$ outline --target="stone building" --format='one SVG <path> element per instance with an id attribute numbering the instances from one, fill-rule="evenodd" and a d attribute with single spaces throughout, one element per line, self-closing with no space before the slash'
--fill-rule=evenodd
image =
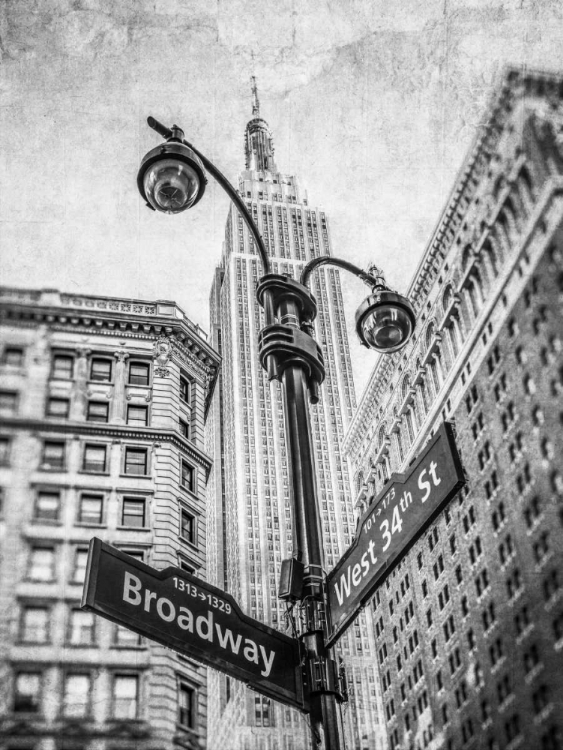
<path id="1" fill-rule="evenodd" d="M 374 615 L 379 670 L 391 749 L 512 750 L 517 747 L 552 750 L 563 747 L 563 482 L 562 459 L 563 433 L 563 324 L 561 308 L 563 285 L 563 78 L 515 70 L 505 73 L 410 286 L 409 297 L 415 307 L 418 321 L 414 339 L 404 351 L 378 360 L 345 442 L 355 473 L 357 510 L 361 514 L 385 485 L 391 472 L 404 471 L 444 419 L 454 424 L 467 482 L 377 591 L 370 605 Z"/>
<path id="2" fill-rule="evenodd" d="M 5 750 L 134 750 L 206 747 L 206 669 L 80 608 L 89 539 L 96 536 L 159 569 L 174 564 L 204 576 L 206 561 L 205 485 L 212 461 L 203 449 L 204 423 L 220 360 L 200 331 L 173 302 L 151 302 L 4 288 L 0 290 L 0 489 L 0 747 Z"/>
<path id="3" fill-rule="evenodd" d="M 211 341 L 222 356 L 222 369 L 208 419 L 208 449 L 214 464 L 208 487 L 209 507 L 208 556 L 210 581 L 232 593 L 248 615 L 290 633 L 292 614 L 278 597 L 280 562 L 292 555 L 292 525 L 285 422 L 279 381 L 269 383 L 258 357 L 258 334 L 264 323 L 263 313 L 256 300 L 256 285 L 263 272 L 251 237 L 239 213 L 232 207 L 227 219 L 222 261 L 216 272 L 211 294 Z M 315 335 L 324 353 L 326 372 L 319 403 L 310 409 L 326 564 L 330 570 L 346 549 L 355 528 L 349 473 L 341 447 L 356 404 L 338 269 L 328 267 L 314 273 L 310 284 L 319 306 Z M 266 121 L 261 117 L 255 88 L 253 115 L 245 130 L 245 167 L 237 186 L 264 240 L 273 271 L 298 277 L 306 262 L 315 256 L 332 254 L 329 219 L 323 210 L 311 205 L 293 176 L 280 171 L 275 162 L 272 136 Z M 221 698 L 210 707 L 209 742 L 211 747 L 247 750 L 301 750 L 310 746 L 310 732 L 306 720 L 297 712 L 250 691 L 242 684 L 214 673 L 209 683 Z M 373 637 L 363 617 L 340 643 L 337 654 L 344 662 L 350 688 L 350 700 L 342 706 L 347 747 L 362 750 L 385 750 L 387 742 L 382 723 L 382 708 L 373 660 Z"/>

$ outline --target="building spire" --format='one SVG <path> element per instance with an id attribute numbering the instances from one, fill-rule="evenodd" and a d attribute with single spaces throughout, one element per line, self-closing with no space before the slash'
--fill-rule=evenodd
<path id="1" fill-rule="evenodd" d="M 258 93 L 257 89 L 256 78 L 255 76 L 251 76 L 252 94 L 253 100 L 252 109 L 252 113 L 253 117 L 260 117 L 260 105 L 258 97 Z"/>
<path id="2" fill-rule="evenodd" d="M 274 150 L 272 134 L 267 123 L 260 115 L 260 106 L 255 75 L 251 77 L 252 105 L 252 118 L 248 123 L 246 127 L 245 138 L 245 162 L 247 170 L 277 172 L 277 168 L 274 160 Z"/>

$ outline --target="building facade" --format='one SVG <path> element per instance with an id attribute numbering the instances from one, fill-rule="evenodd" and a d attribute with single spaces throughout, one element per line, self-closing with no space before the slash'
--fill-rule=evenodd
<path id="1" fill-rule="evenodd" d="M 207 450 L 215 459 L 209 485 L 208 561 L 210 581 L 233 593 L 247 615 L 292 633 L 293 612 L 277 597 L 281 560 L 292 556 L 292 529 L 286 431 L 279 382 L 269 383 L 258 358 L 258 334 L 264 324 L 263 312 L 256 301 L 256 289 L 262 270 L 254 244 L 240 215 L 233 207 L 228 215 L 221 266 L 217 269 L 211 294 L 211 341 L 222 356 L 222 370 L 209 415 Z M 338 270 L 322 268 L 312 279 L 312 289 L 319 306 L 315 335 L 323 350 L 327 370 L 318 405 L 310 407 L 327 568 L 332 568 L 350 543 L 354 529 L 354 514 L 348 472 L 341 445 L 356 406 Z M 267 124 L 260 116 L 255 88 L 253 117 L 247 126 L 245 137 L 246 170 L 240 175 L 239 190 L 263 238 L 274 272 L 297 277 L 307 260 L 332 253 L 328 219 L 323 211 L 311 206 L 293 176 L 280 172 L 275 164 L 272 137 Z M 297 711 L 278 705 L 219 675 L 210 676 L 210 685 L 220 699 L 209 708 L 209 747 L 251 750 L 301 750 L 310 746 L 308 723 Z M 349 749 L 384 750 L 387 741 L 381 726 L 381 705 L 372 658 L 373 640 L 364 618 L 340 644 L 338 652 L 348 675 L 350 699 L 342 708 Z"/>
<path id="2" fill-rule="evenodd" d="M 388 733 L 391 749 L 512 750 L 517 747 L 550 750 L 563 747 L 563 528 L 563 410 L 563 321 L 561 311 L 563 288 L 563 78 L 509 70 L 493 98 L 483 127 L 467 158 L 408 291 L 418 318 L 414 339 L 403 352 L 378 360 L 345 442 L 355 473 L 357 510 L 361 514 L 386 484 L 391 472 L 404 471 L 444 419 L 454 424 L 467 482 L 377 591 L 371 602 Z"/>
<path id="3" fill-rule="evenodd" d="M 4 750 L 128 750 L 206 748 L 206 669 L 80 608 L 89 540 L 95 536 L 159 569 L 173 564 L 204 576 L 206 555 L 205 485 L 212 461 L 203 449 L 205 416 L 220 361 L 199 330 L 175 304 L 1 288 L 0 293 L 0 488 L 0 747 Z"/>

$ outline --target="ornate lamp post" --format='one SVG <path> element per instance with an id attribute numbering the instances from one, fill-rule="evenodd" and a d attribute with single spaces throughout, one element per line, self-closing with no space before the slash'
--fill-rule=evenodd
<path id="1" fill-rule="evenodd" d="M 270 263 L 263 241 L 243 201 L 231 184 L 211 162 L 184 139 L 184 132 L 176 126 L 167 128 L 150 117 L 147 123 L 166 139 L 165 143 L 149 152 L 142 161 L 137 180 L 140 193 L 150 208 L 167 213 L 178 213 L 196 204 L 203 195 L 206 182 L 205 169 L 217 180 L 238 208 L 256 243 L 264 272 L 257 290 L 257 298 L 265 313 L 265 325 L 259 336 L 259 359 L 271 379 L 277 378 L 282 384 L 288 440 L 292 491 L 294 550 L 293 559 L 282 563 L 286 590 L 283 597 L 300 602 L 302 630 L 299 636 L 304 650 L 304 685 L 310 700 L 312 733 L 321 750 L 340 750 L 342 746 L 336 701 L 341 700 L 337 671 L 325 645 L 327 613 L 324 585 L 324 556 L 308 402 L 317 403 L 319 387 L 325 374 L 322 352 L 313 337 L 316 302 L 307 285 L 311 273 L 321 265 L 330 264 L 351 272 L 371 287 L 372 292 L 360 306 L 356 314 L 356 329 L 362 344 L 382 353 L 394 352 L 405 346 L 415 327 L 414 311 L 407 299 L 389 290 L 380 271 L 372 266 L 367 273 L 347 261 L 326 256 L 311 260 L 304 268 L 299 283 L 288 276 L 270 273 Z"/>

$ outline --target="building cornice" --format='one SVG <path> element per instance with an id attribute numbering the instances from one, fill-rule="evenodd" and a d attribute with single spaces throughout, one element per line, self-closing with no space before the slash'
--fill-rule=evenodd
<path id="1" fill-rule="evenodd" d="M 101 423 L 93 423 L 32 419 L 12 417 L 2 417 L 2 430 L 23 430 L 34 432 L 63 434 L 70 438 L 84 437 L 89 438 L 96 437 L 115 440 L 134 441 L 167 442 L 172 444 L 204 468 L 208 474 L 212 465 L 212 459 L 179 433 L 174 430 L 158 428 L 133 428 L 127 425 L 116 425 Z"/>
<path id="2" fill-rule="evenodd" d="M 34 290 L 0 287 L 0 316 L 24 321 L 48 323 L 54 327 L 59 325 L 64 330 L 75 328 L 82 333 L 84 328 L 93 329 L 101 333 L 115 333 L 137 337 L 173 335 L 205 365 L 209 367 L 217 366 L 220 360 L 219 356 L 205 340 L 205 332 L 189 320 L 181 308 L 171 301 L 161 301 L 149 302 L 138 300 L 65 294 L 50 290 Z"/>
<path id="3" fill-rule="evenodd" d="M 484 175 L 502 135 L 506 132 L 508 120 L 518 101 L 530 100 L 534 96 L 549 99 L 551 103 L 560 102 L 563 92 L 563 81 L 560 75 L 514 69 L 508 69 L 504 73 L 501 83 L 493 93 L 484 118 L 485 124 L 478 134 L 463 163 L 431 239 L 415 272 L 407 293 L 420 319 L 420 329 L 425 330 L 431 317 L 424 308 L 450 253 L 458 250 L 456 242 L 467 208 L 483 183 Z M 349 454 L 357 449 L 367 430 L 374 421 L 377 409 L 383 405 L 382 397 L 397 369 L 399 359 L 392 357 L 380 357 L 375 365 L 345 438 L 344 450 Z M 490 207 L 485 204 L 480 207 L 480 215 L 472 216 L 473 230 L 479 223 L 479 219 L 487 218 L 490 225 Z M 417 343 L 413 341 L 407 348 L 402 359 L 409 358 Z"/>

